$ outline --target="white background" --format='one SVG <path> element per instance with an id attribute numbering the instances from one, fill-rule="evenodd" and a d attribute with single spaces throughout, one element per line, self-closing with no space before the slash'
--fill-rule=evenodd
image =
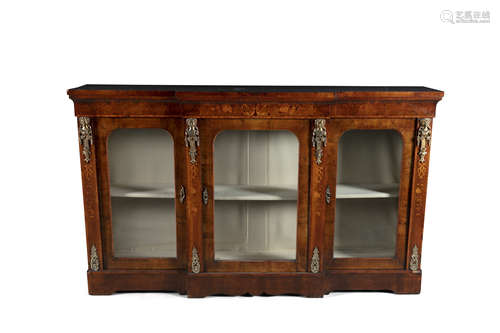
<path id="1" fill-rule="evenodd" d="M 498 106 L 500 9 L 497 1 L 427 1 L 375 1 L 338 6 L 321 1 L 199 1 L 159 2 L 151 1 L 4 1 L 0 6 L 0 52 L 1 242 L 1 332 L 147 331 L 269 331 L 336 332 L 355 331 L 394 331 L 415 332 L 456 330 L 483 332 L 499 331 L 498 314 L 500 250 L 498 155 L 500 119 Z M 388 293 L 333 293 L 319 300 L 296 297 L 217 297 L 194 299 L 167 293 L 123 294 L 101 297 L 87 296 L 85 238 L 76 121 L 66 89 L 88 83 L 165 84 L 368 85 L 423 85 L 446 91 L 444 99 L 439 103 L 434 124 L 423 252 L 423 279 L 421 295 L 396 295 Z M 489 10 L 491 15 L 491 24 L 451 24 L 440 21 L 441 10 Z"/>

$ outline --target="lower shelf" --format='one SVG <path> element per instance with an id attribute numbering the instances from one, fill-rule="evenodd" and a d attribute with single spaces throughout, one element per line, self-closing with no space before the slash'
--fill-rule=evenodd
<path id="1" fill-rule="evenodd" d="M 334 248 L 334 257 L 337 258 L 393 258 L 395 255 L 395 248 L 368 248 L 370 249 L 364 248 Z"/>
<path id="2" fill-rule="evenodd" d="M 137 258 L 148 258 L 152 257 L 155 258 L 176 258 L 176 244 L 165 245 L 163 244 L 151 244 L 147 246 L 139 246 L 132 248 L 128 248 L 114 249 L 114 257 Z"/>
<path id="3" fill-rule="evenodd" d="M 296 249 L 277 249 L 279 250 L 255 251 L 245 251 L 219 250 L 215 250 L 215 260 L 245 261 L 256 260 L 295 260 L 296 256 Z"/>

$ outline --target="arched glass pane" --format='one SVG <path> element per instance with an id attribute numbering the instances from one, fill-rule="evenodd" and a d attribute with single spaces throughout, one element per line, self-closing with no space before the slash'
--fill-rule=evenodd
<path id="1" fill-rule="evenodd" d="M 176 229 L 175 200 L 174 144 L 172 137 L 168 132 L 162 129 L 117 129 L 111 133 L 108 143 L 108 149 L 112 212 L 113 255 L 117 257 L 176 257 Z"/>
<path id="2" fill-rule="evenodd" d="M 220 133 L 216 138 L 214 148 L 214 215 L 215 260 L 277 260 L 281 259 L 292 260 L 296 259 L 298 164 L 299 146 L 297 137 L 292 132 L 279 130 L 273 131 L 226 130 Z"/>
<path id="3" fill-rule="evenodd" d="M 400 134 L 393 130 L 352 130 L 345 133 L 341 138 L 338 149 L 337 178 L 334 242 L 334 258 L 343 258 L 368 257 L 366 258 L 387 257 L 391 258 L 395 256 L 398 218 L 399 190 L 402 154 L 402 140 Z"/>

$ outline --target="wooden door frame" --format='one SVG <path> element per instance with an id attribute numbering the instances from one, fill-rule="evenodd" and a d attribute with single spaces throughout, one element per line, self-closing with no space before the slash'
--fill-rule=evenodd
<path id="1" fill-rule="evenodd" d="M 328 133 L 327 149 L 330 157 L 327 176 L 332 194 L 332 202 L 326 210 L 325 227 L 325 253 L 324 262 L 329 270 L 342 269 L 404 269 L 407 253 L 407 241 L 409 229 L 410 207 L 410 191 L 411 187 L 415 137 L 415 119 L 344 119 L 333 119 L 328 122 Z M 402 152 L 398 212 L 398 220 L 396 242 L 396 254 L 394 258 L 333 258 L 335 210 L 336 202 L 335 196 L 336 192 L 337 176 L 338 143 L 343 134 L 350 130 L 395 130 L 400 134 L 403 141 L 403 148 Z"/>
<path id="2" fill-rule="evenodd" d="M 181 186 L 185 186 L 185 159 L 183 146 L 184 142 L 183 123 L 181 118 L 96 118 L 95 123 L 95 141 L 100 203 L 102 244 L 104 269 L 181 269 L 185 267 L 186 257 L 185 249 L 186 229 L 186 202 L 182 203 L 179 200 L 179 193 Z M 114 130 L 123 128 L 150 129 L 164 129 L 172 136 L 174 149 L 175 175 L 175 192 L 176 236 L 177 258 L 139 258 L 113 257 L 112 219 L 108 157 L 108 142 L 109 136 Z"/>
<path id="3" fill-rule="evenodd" d="M 306 272 L 307 262 L 309 223 L 309 180 L 310 146 L 309 120 L 279 120 L 257 119 L 199 119 L 201 162 L 201 174 L 202 186 L 207 188 L 209 199 L 207 205 L 202 205 L 202 226 L 203 252 L 201 256 L 203 258 L 205 271 L 211 272 Z M 213 188 L 214 184 L 213 163 L 213 153 L 215 136 L 223 130 L 288 130 L 295 134 L 299 143 L 299 168 L 297 212 L 297 229 L 296 260 L 236 261 L 216 261 L 214 255 L 214 211 Z M 199 238 L 194 235 L 194 239 Z"/>

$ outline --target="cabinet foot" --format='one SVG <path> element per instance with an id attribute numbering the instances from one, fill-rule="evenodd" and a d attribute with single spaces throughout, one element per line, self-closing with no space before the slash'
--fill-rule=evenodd
<path id="1" fill-rule="evenodd" d="M 108 296 L 113 294 L 116 292 L 113 290 L 90 290 L 89 288 L 88 294 L 94 296 Z"/>
<path id="2" fill-rule="evenodd" d="M 315 298 L 323 296 L 323 280 L 320 275 L 308 273 L 201 273 L 203 274 L 189 275 L 186 282 L 189 298 L 196 298 L 213 295 L 250 296 L 296 295 Z"/>
<path id="3" fill-rule="evenodd" d="M 421 274 L 415 274 L 404 270 L 398 271 L 367 270 L 361 271 L 334 270 L 336 271 L 329 271 L 326 278 L 327 289 L 329 292 L 340 291 L 385 291 L 392 292 L 396 294 L 416 294 L 420 293 L 421 279 Z"/>

